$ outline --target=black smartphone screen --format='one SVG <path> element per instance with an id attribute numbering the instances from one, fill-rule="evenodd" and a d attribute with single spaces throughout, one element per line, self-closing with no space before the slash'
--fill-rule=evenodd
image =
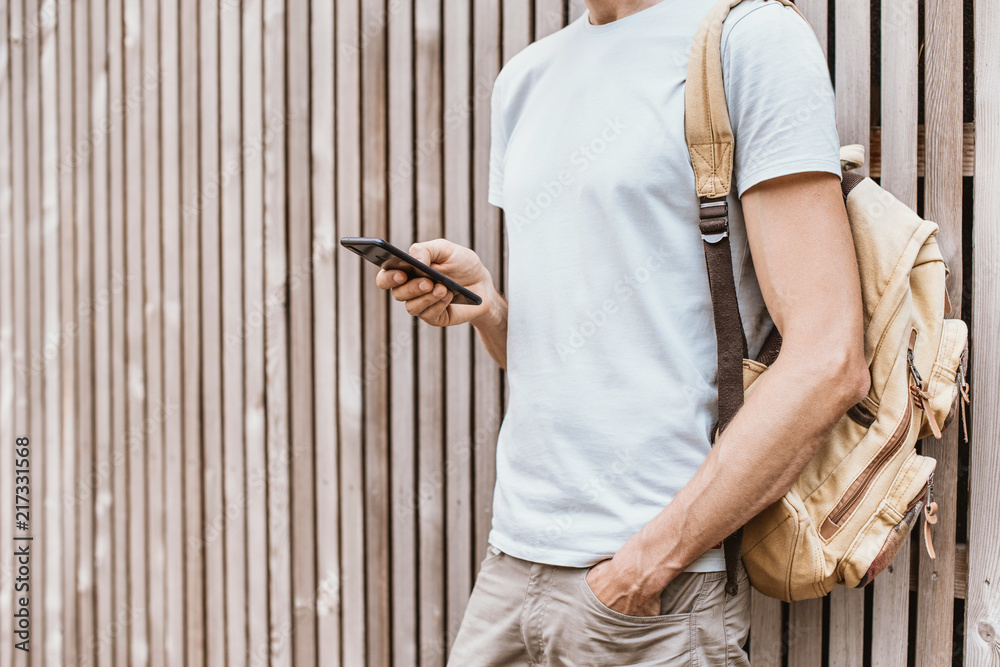
<path id="1" fill-rule="evenodd" d="M 387 270 L 402 270 L 411 277 L 424 277 L 441 284 L 454 293 L 452 304 L 468 305 L 480 305 L 483 301 L 478 295 L 439 272 L 422 263 L 403 251 L 382 239 L 365 237 L 345 237 L 340 240 L 341 245 L 381 268 Z"/>

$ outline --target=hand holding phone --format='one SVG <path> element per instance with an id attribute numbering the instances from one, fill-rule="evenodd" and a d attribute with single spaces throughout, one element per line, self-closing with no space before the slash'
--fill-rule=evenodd
<path id="1" fill-rule="evenodd" d="M 382 289 L 390 289 L 394 298 L 404 303 L 408 312 L 435 326 L 449 326 L 471 321 L 489 313 L 489 298 L 485 303 L 480 295 L 489 296 L 494 289 L 491 275 L 474 251 L 441 238 L 412 245 L 408 254 L 380 239 L 366 238 L 343 238 L 342 245 L 381 267 L 375 282 Z"/>

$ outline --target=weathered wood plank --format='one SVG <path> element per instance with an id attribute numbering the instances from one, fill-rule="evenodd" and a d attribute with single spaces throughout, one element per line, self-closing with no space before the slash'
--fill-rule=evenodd
<path id="1" fill-rule="evenodd" d="M 997 166 L 1000 161 L 1000 72 L 1000 44 L 996 38 L 1000 27 L 1000 7 L 994 3 L 975 2 L 975 113 L 977 124 L 973 241 L 975 256 L 972 279 L 975 314 L 972 333 L 972 357 L 975 362 L 970 455 L 969 530 L 969 568 L 964 659 L 970 665 L 996 664 L 1000 657 L 1000 558 L 996 546 L 1000 541 L 1000 529 L 996 509 L 1000 503 L 1000 478 L 994 472 L 1000 468 L 1000 379 L 995 372 L 1000 358 L 1000 341 L 996 335 L 1000 322 L 1000 278 L 996 270 L 996 258 L 1000 256 L 1000 230 L 995 220 L 1000 182 Z"/>
<path id="2" fill-rule="evenodd" d="M 77 581 L 76 598 L 80 653 L 81 658 L 95 662 L 96 657 L 92 640 L 95 631 L 94 554 L 94 518 L 93 495 L 90 491 L 93 468 L 93 371 L 93 321 L 82 317 L 79 309 L 93 306 L 93 280 L 91 206 L 90 134 L 92 130 L 91 115 L 91 86 L 89 24 L 91 17 L 91 1 L 85 0 L 74 4 L 74 143 L 68 166 L 74 173 L 77 289 L 73 321 L 80 327 L 77 339 L 77 394 L 78 410 L 77 481 L 74 487 L 77 505 Z"/>
<path id="3" fill-rule="evenodd" d="M 23 36 L 25 64 L 25 97 L 23 101 L 25 110 L 26 186 L 26 283 L 19 288 L 27 297 L 28 310 L 26 319 L 20 323 L 27 328 L 27 357 L 23 360 L 21 374 L 26 382 L 26 399 L 28 403 L 28 431 L 35 444 L 31 449 L 31 499 L 30 530 L 33 535 L 43 535 L 45 526 L 44 497 L 45 420 L 43 400 L 42 319 L 44 305 L 42 301 L 41 190 L 40 178 L 41 174 L 40 156 L 41 152 L 38 0 L 25 0 Z M 15 663 L 40 665 L 44 654 L 40 649 L 44 644 L 45 631 L 44 600 L 45 581 L 34 577 L 32 584 L 32 644 L 35 649 L 29 656 L 15 651 Z"/>
<path id="4" fill-rule="evenodd" d="M 444 526 L 445 501 L 442 480 L 444 458 L 444 384 L 443 331 L 417 323 L 418 360 L 418 424 L 419 544 L 418 548 L 420 599 L 420 664 L 424 667 L 442 667 L 445 663 L 446 622 L 445 573 L 439 555 L 445 551 Z M 417 85 L 415 101 L 415 137 L 421 158 L 416 167 L 416 240 L 423 241 L 442 236 L 442 152 L 440 142 L 442 127 L 442 16 L 440 3 L 435 0 L 418 0 L 415 6 L 415 68 Z"/>
<path id="5" fill-rule="evenodd" d="M 785 651 L 785 647 L 782 637 L 783 616 L 782 609 L 782 604 L 779 600 L 765 596 L 753 589 L 751 595 L 751 615 L 750 662 L 756 667 L 781 667 Z"/>
<path id="6" fill-rule="evenodd" d="M 147 521 L 150 664 L 155 667 L 165 664 L 164 641 L 164 621 L 166 609 L 164 517 L 167 510 L 163 494 L 164 448 L 163 435 L 164 419 L 162 411 L 165 407 L 163 392 L 163 315 L 162 292 L 162 231 L 160 113 L 160 81 L 156 86 L 144 91 L 142 111 L 143 183 L 144 269 L 146 370 L 144 383 L 146 391 L 147 474 L 146 479 L 148 500 Z M 142 0 L 142 59 L 144 74 L 150 70 L 160 72 L 159 0 Z"/>
<path id="7" fill-rule="evenodd" d="M 500 211 L 488 203 L 489 157 L 493 84 L 501 66 L 500 39 L 500 0 L 485 0 L 478 5 L 474 16 L 473 35 L 474 50 L 473 57 L 474 91 L 472 166 L 472 233 L 473 247 L 499 287 L 502 279 L 503 251 L 503 230 Z M 474 400 L 474 439 L 472 446 L 474 465 L 473 513 L 474 525 L 473 552 L 478 560 L 485 556 L 492 519 L 492 505 L 496 474 L 496 449 L 497 435 L 502 414 L 503 372 L 478 340 L 474 349 L 474 381 L 476 388 Z"/>
<path id="8" fill-rule="evenodd" d="M 111 434 L 109 442 L 111 449 L 110 470 L 112 489 L 113 539 L 112 623 L 118 623 L 117 630 L 104 638 L 112 647 L 113 664 L 123 667 L 128 664 L 128 634 L 125 629 L 133 617 L 130 611 L 128 593 L 128 518 L 129 502 L 127 480 L 127 353 L 125 335 L 126 314 L 124 289 L 127 278 L 125 263 L 125 185 L 124 160 L 125 116 L 130 110 L 124 94 L 123 0 L 109 0 L 107 10 L 108 96 L 109 104 L 108 162 L 109 166 L 109 295 L 111 370 Z M 47 94 L 43 87 L 43 108 L 55 109 L 55 92 L 51 94 L 52 104 L 46 104 Z M 46 271 L 58 272 L 57 267 L 50 268 L 46 260 Z M 45 67 L 45 45 L 43 40 L 43 75 Z M 54 0 L 45 0 L 54 7 L 50 10 L 55 13 Z M 57 312 L 53 330 L 58 329 Z"/>
<path id="9" fill-rule="evenodd" d="M 882 150 L 886 160 L 886 168 L 882 176 L 881 185 L 914 210 L 917 202 L 917 178 L 918 34 L 919 9 L 917 0 L 897 0 L 891 3 L 884 0 L 882 4 L 882 82 L 881 93 L 882 115 Z M 872 665 L 906 667 L 907 661 L 910 562 L 908 541 L 903 544 L 893 562 L 875 579 L 872 618 Z"/>
<path id="10" fill-rule="evenodd" d="M 201 177 L 199 169 L 200 157 L 198 150 L 200 130 L 199 91 L 200 81 L 198 15 L 198 0 L 182 0 L 179 4 L 179 23 L 182 27 L 180 49 L 180 144 L 182 217 L 181 238 L 182 247 L 183 357 L 183 476 L 184 554 L 183 559 L 185 600 L 199 600 L 204 598 L 204 561 L 202 543 L 203 498 L 202 491 L 202 439 L 201 264 Z M 202 654 L 204 645 L 204 610 L 202 605 L 191 605 L 185 610 L 183 634 L 183 655 Z"/>
<path id="11" fill-rule="evenodd" d="M 364 467 L 365 577 L 367 624 L 367 665 L 386 667 L 390 664 L 390 529 L 389 497 L 390 487 L 389 434 L 387 430 L 389 369 L 385 363 L 367 363 L 361 381 L 365 406 L 364 441 Z M 387 110 L 387 32 L 382 28 L 374 30 L 370 27 L 384 23 L 392 8 L 385 0 L 362 0 L 361 80 L 362 230 L 364 236 L 383 238 L 387 236 L 386 180 Z M 386 294 L 375 286 L 371 269 L 364 267 L 361 289 L 364 328 L 363 355 L 370 362 L 380 359 L 385 354 L 388 329 Z"/>
<path id="12" fill-rule="evenodd" d="M 417 564 L 413 556 L 417 550 L 416 517 L 419 490 L 414 472 L 416 467 L 416 440 L 413 427 L 416 418 L 415 373 L 415 328 L 418 324 L 398 302 L 389 307 L 389 329 L 390 405 L 389 421 L 392 470 L 392 551 L 391 555 L 392 575 L 391 607 L 393 628 L 392 645 L 393 657 L 395 664 L 417 664 L 419 608 L 417 581 Z M 404 248 L 414 239 L 414 163 L 417 157 L 414 144 L 413 110 L 415 81 L 413 75 L 413 9 L 411 3 L 404 3 L 387 27 L 390 47 L 388 55 L 388 104 L 395 118 L 388 128 L 388 240 Z"/>
<path id="13" fill-rule="evenodd" d="M 43 269 L 41 232 L 41 157 L 39 31 L 38 0 L 25 0 L 24 10 L 25 88 L 26 205 L 27 213 L 27 284 L 21 286 L 28 299 L 28 317 L 23 323 L 27 328 L 27 356 L 24 360 L 22 374 L 27 381 L 27 394 L 30 435 L 35 443 L 30 452 L 32 470 L 30 531 L 34 535 L 44 535 L 45 525 L 44 497 L 46 478 L 44 471 L 46 448 L 45 419 L 43 399 L 44 363 L 41 355 L 43 346 L 42 319 L 44 308 L 42 297 Z M 41 665 L 46 628 L 43 602 L 46 582 L 39 577 L 32 581 L 32 643 L 35 649 L 29 656 L 15 652 L 15 663 L 25 657 L 24 664 Z"/>
<path id="14" fill-rule="evenodd" d="M 286 153 L 285 130 L 289 120 L 285 102 L 285 8 L 283 0 L 266 0 L 264 5 L 263 48 L 264 65 L 263 106 L 267 137 L 264 150 L 264 196 L 265 366 L 267 424 L 269 569 L 270 597 L 270 625 L 281 633 L 279 637 L 272 637 L 270 649 L 272 666 L 283 667 L 294 664 L 292 636 L 296 629 L 293 614 L 291 559 L 288 546 L 291 538 L 290 498 L 289 395 L 288 364 L 288 276 L 286 220 Z"/>
<path id="15" fill-rule="evenodd" d="M 246 471 L 247 495 L 246 499 L 247 619 L 248 641 L 246 659 L 249 664 L 268 665 L 270 640 L 268 595 L 269 589 L 267 518 L 267 470 L 265 394 L 266 378 L 265 366 L 264 291 L 264 166 L 263 144 L 265 135 L 263 104 L 263 17 L 261 0 L 248 0 L 242 3 L 242 127 L 246 151 L 243 164 L 243 320 L 238 331 L 226 333 L 238 336 L 244 348 Z M 230 653 L 230 659 L 240 660 L 241 656 Z"/>
<path id="16" fill-rule="evenodd" d="M 467 325 L 450 327 L 445 332 L 446 358 L 445 376 L 447 421 L 445 427 L 445 514 L 447 561 L 446 584 L 446 634 L 443 647 L 447 653 L 458 632 L 472 587 L 474 567 L 473 519 L 469 500 L 472 492 L 472 402 L 474 394 L 473 351 L 473 328 Z M 461 246 L 472 247 L 470 221 L 472 215 L 470 178 L 472 113 L 475 95 L 472 79 L 472 61 L 470 49 L 472 31 L 470 5 L 462 0 L 451 0 L 445 3 L 443 28 L 444 42 L 444 110 L 445 115 L 443 169 L 443 236 Z M 562 22 L 561 1 L 536 5 L 536 20 L 544 21 L 543 12 L 555 12 L 558 25 Z M 549 22 L 543 29 L 550 29 L 554 24 Z"/>
<path id="17" fill-rule="evenodd" d="M 91 170 L 92 251 L 93 375 L 92 382 L 94 418 L 94 468 L 87 492 L 94 505 L 94 567 L 96 604 L 95 631 L 98 635 L 90 640 L 95 646 L 98 666 L 110 665 L 113 659 L 111 642 L 100 640 L 113 621 L 112 592 L 111 582 L 114 565 L 112 558 L 112 491 L 110 475 L 111 407 L 109 283 L 108 194 L 108 151 L 106 131 L 109 122 L 108 91 L 106 2 L 93 2 L 90 7 L 90 138 Z"/>
<path id="18" fill-rule="evenodd" d="M 127 279 L 125 285 L 127 396 L 127 433 L 125 441 L 127 457 L 129 496 L 128 534 L 128 595 L 130 612 L 134 618 L 146 618 L 149 614 L 147 582 L 146 541 L 146 448 L 144 316 L 143 285 L 143 193 L 142 172 L 143 160 L 141 95 L 138 103 L 130 106 L 124 118 L 125 148 L 125 267 Z M 142 67 L 141 0 L 124 0 L 123 11 L 125 91 L 145 92 Z M 149 638 L 147 622 L 131 622 L 128 627 L 129 642 L 127 664 L 143 666 L 149 664 Z M 64 279 L 63 318 L 72 317 L 73 307 L 66 309 L 66 296 L 72 293 L 72 283 L 67 287 Z M 64 441 L 72 442 L 73 424 L 64 424 Z M 68 382 L 74 366 L 63 365 L 64 387 Z M 64 466 L 71 459 L 73 447 L 64 450 Z M 63 225 L 63 245 L 71 226 Z M 60 79 L 63 80 L 63 59 L 60 47 Z M 66 586 L 72 581 L 72 572 L 66 572 Z M 66 536 L 67 549 L 73 532 L 68 530 Z M 64 268 L 72 267 L 72 263 L 64 258 Z M 59 143 L 63 145 L 65 137 L 61 131 Z M 62 48 L 62 21 L 60 27 L 60 44 Z M 66 647 L 72 646 L 67 635 Z M 65 603 L 69 607 L 71 598 L 67 597 Z M 60 104 L 64 96 L 60 89 Z"/>
<path id="19" fill-rule="evenodd" d="M 337 336 L 340 466 L 341 513 L 340 517 L 341 563 L 342 567 L 341 596 L 343 613 L 341 631 L 343 664 L 366 664 L 366 633 L 367 607 L 364 578 L 365 546 L 364 541 L 363 388 L 359 378 L 363 377 L 361 310 L 360 297 L 363 277 L 370 280 L 367 268 L 354 261 L 337 262 Z M 353 0 L 336 4 L 335 26 L 337 50 L 335 79 L 336 85 L 337 206 L 338 236 L 352 236 L 361 230 L 361 128 L 360 55 L 362 39 L 359 2 Z"/>
<path id="20" fill-rule="evenodd" d="M 823 599 L 813 599 L 790 603 L 788 617 L 788 665 L 794 665 L 798 667 L 819 667 L 823 660 L 822 645 L 823 631 Z"/>
<path id="21" fill-rule="evenodd" d="M 948 289 L 954 311 L 952 317 L 961 317 L 963 273 L 962 251 L 963 235 L 963 167 L 962 160 L 963 138 L 963 4 L 944 0 L 927 0 L 925 7 L 925 85 L 924 110 L 926 129 L 926 175 L 924 193 L 924 215 L 939 224 L 938 243 L 950 271 L 948 278 Z M 919 556 L 919 579 L 917 605 L 916 665 L 920 667 L 950 664 L 952 656 L 957 504 L 959 425 L 955 419 L 939 441 L 929 437 L 922 442 L 922 453 L 937 459 L 934 481 L 934 493 L 938 507 L 938 521 L 932 532 L 934 541 L 938 546 L 936 560 L 931 560 L 923 549 Z M 882 20 L 896 23 L 891 14 Z"/>
<path id="22" fill-rule="evenodd" d="M 212 535 L 224 529 L 225 611 L 225 655 L 230 664 L 242 663 L 247 653 L 246 503 L 244 436 L 244 353 L 241 336 L 237 335 L 244 317 L 243 305 L 242 152 L 241 94 L 240 85 L 241 31 L 239 6 L 231 3 L 219 3 L 219 43 L 220 187 L 222 331 L 223 507 L 221 520 L 205 529 Z"/>
<path id="23" fill-rule="evenodd" d="M 162 194 L 163 336 L 164 401 L 166 406 L 178 406 L 166 413 L 164 424 L 164 522 L 166 555 L 164 639 L 165 665 L 183 663 L 185 650 L 184 623 L 184 495 L 183 482 L 184 450 L 184 421 L 180 408 L 183 398 L 183 383 L 182 222 L 180 172 L 180 131 L 181 118 L 179 114 L 180 46 L 178 2 L 163 2 L 160 6 L 161 46 L 161 104 L 163 110 L 161 132 Z"/>
<path id="24" fill-rule="evenodd" d="M 286 8 L 286 49 L 288 78 L 286 83 L 287 145 L 286 153 L 288 229 L 289 297 L 289 389 L 291 480 L 292 595 L 295 632 L 293 636 L 293 664 L 306 667 L 317 664 L 315 610 L 316 605 L 314 450 L 313 418 L 314 402 L 312 380 L 313 362 L 311 273 L 313 268 L 312 223 L 310 214 L 309 79 L 305 74 L 309 69 L 309 5 L 305 2 L 288 2 Z M 369 560 L 379 558 L 374 551 Z"/>
<path id="25" fill-rule="evenodd" d="M 203 467 L 202 471 L 204 526 L 200 546 L 204 560 L 204 644 L 189 639 L 187 661 L 192 666 L 224 664 L 226 660 L 225 645 L 226 616 L 225 611 L 225 558 L 224 453 L 222 364 L 223 360 L 222 336 L 221 219 L 221 190 L 225 177 L 219 157 L 220 132 L 219 115 L 219 10 L 225 3 L 200 2 L 198 6 L 200 130 L 200 203 L 201 250 L 202 444 Z M 209 526 L 222 528 L 210 530 Z"/>
<path id="26" fill-rule="evenodd" d="M 321 665 L 340 666 L 341 583 L 340 536 L 336 528 L 341 508 L 339 494 L 339 446 L 337 430 L 338 407 L 336 386 L 337 294 L 336 274 L 338 261 L 335 188 L 336 176 L 336 155 L 334 81 L 336 50 L 331 35 L 335 35 L 333 3 L 323 0 L 313 0 L 311 4 L 311 61 L 317 65 L 311 67 L 311 159 L 313 238 L 313 262 L 312 285 L 314 305 L 313 324 L 314 355 L 313 364 L 315 415 L 315 472 L 316 564 L 317 571 L 316 608 L 317 662 Z"/>
<path id="27" fill-rule="evenodd" d="M 59 120 L 57 90 L 56 28 L 57 10 L 54 0 L 44 0 L 39 7 L 38 25 L 40 42 L 41 176 L 42 198 L 41 202 L 43 303 L 43 339 L 39 355 L 44 371 L 44 408 L 45 414 L 44 447 L 44 490 L 36 490 L 36 497 L 44 498 L 44 540 L 46 545 L 41 576 L 45 582 L 41 597 L 44 601 L 44 627 L 41 641 L 35 641 L 36 651 L 48 664 L 55 665 L 62 662 L 62 536 L 63 506 L 59 482 L 61 474 L 61 371 L 58 354 L 60 342 L 60 265 L 58 143 L 57 133 Z M 116 571 L 115 596 L 123 599 L 126 592 L 120 587 L 124 580 L 125 565 L 122 533 L 124 514 L 119 510 L 116 514 Z M 116 481 L 121 478 L 120 467 L 115 469 Z M 123 367 L 118 363 L 115 370 L 122 371 Z M 116 294 L 120 302 L 121 291 Z"/>

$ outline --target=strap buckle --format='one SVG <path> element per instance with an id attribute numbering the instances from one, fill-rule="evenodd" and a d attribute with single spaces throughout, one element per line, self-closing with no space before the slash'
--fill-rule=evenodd
<path id="1" fill-rule="evenodd" d="M 729 236 L 728 223 L 728 203 L 726 197 L 712 199 L 703 196 L 700 201 L 700 212 L 699 210 L 701 236 L 703 241 L 710 244 L 718 243 Z"/>

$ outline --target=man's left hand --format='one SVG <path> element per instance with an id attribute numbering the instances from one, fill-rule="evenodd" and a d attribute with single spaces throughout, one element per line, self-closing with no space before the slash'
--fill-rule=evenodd
<path id="1" fill-rule="evenodd" d="M 586 581 L 597 598 L 606 606 L 620 613 L 633 616 L 655 616 L 660 614 L 660 590 L 648 590 L 636 578 L 628 573 L 631 568 L 624 568 L 613 558 L 596 563 L 586 574 Z"/>

